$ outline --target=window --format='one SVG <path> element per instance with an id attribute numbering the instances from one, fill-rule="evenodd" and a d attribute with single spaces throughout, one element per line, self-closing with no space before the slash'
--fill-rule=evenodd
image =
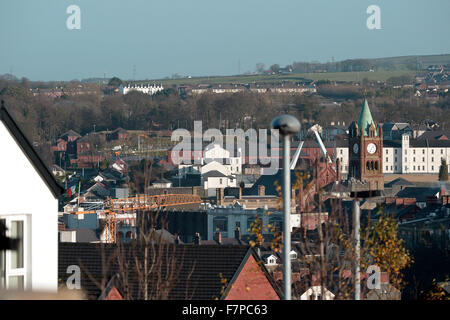
<path id="1" fill-rule="evenodd" d="M 386 171 L 388 171 L 388 166 L 386 166 Z"/>
<path id="2" fill-rule="evenodd" d="M 413 166 L 413 170 L 417 170 L 415 168 L 417 167 Z"/>
<path id="3" fill-rule="evenodd" d="M 396 155 L 398 150 L 396 149 L 395 149 L 395 153 Z"/>
<path id="4" fill-rule="evenodd" d="M 405 155 L 407 155 L 407 150 L 405 150 Z"/>
<path id="5" fill-rule="evenodd" d="M 218 216 L 213 218 L 213 230 L 216 231 L 227 232 L 228 230 L 228 221 L 227 217 L 223 216 Z"/>
<path id="6" fill-rule="evenodd" d="M 425 171 L 425 166 L 422 166 L 422 170 Z"/>
<path id="7" fill-rule="evenodd" d="M 384 149 L 386 150 L 386 154 L 388 154 L 388 149 Z"/>
<path id="8" fill-rule="evenodd" d="M 416 162 L 416 158 L 414 156 L 413 158 L 413 162 Z"/>
<path id="9" fill-rule="evenodd" d="M 399 161 L 398 160 L 396 156 L 395 158 L 395 162 Z"/>
<path id="10" fill-rule="evenodd" d="M 431 149 L 431 153 L 434 154 L 434 149 Z"/>
<path id="11" fill-rule="evenodd" d="M 395 166 L 395 171 L 397 171 L 397 166 Z"/>
<path id="12" fill-rule="evenodd" d="M 443 154 L 443 149 L 441 149 L 441 154 Z"/>
<path id="13" fill-rule="evenodd" d="M 221 185 L 223 182 L 222 178 L 219 179 L 219 184 Z"/>
<path id="14" fill-rule="evenodd" d="M 425 158 L 423 156 L 422 158 L 422 162 L 425 162 Z"/>
<path id="15" fill-rule="evenodd" d="M 388 162 L 389 161 L 387 156 L 386 158 L 386 162 Z"/>
<path id="16" fill-rule="evenodd" d="M 422 149 L 422 153 L 425 154 L 425 149 Z"/>
<path id="17" fill-rule="evenodd" d="M 414 156 L 416 153 L 414 148 L 413 151 Z"/>
<path id="18" fill-rule="evenodd" d="M 291 260 L 293 260 L 297 259 L 297 253 L 295 251 L 291 251 L 289 254 Z"/>
<path id="19" fill-rule="evenodd" d="M 274 216 L 272 215 L 269 219 L 269 224 L 275 228 L 276 230 L 281 231 L 282 229 L 282 218 L 279 216 Z"/>
<path id="20" fill-rule="evenodd" d="M 343 150 L 341 148 L 340 150 L 340 154 L 342 155 L 343 154 Z"/>
<path id="21" fill-rule="evenodd" d="M 431 170 L 434 171 L 434 166 L 431 166 Z"/>
<path id="22" fill-rule="evenodd" d="M 4 216 L 0 217 L 1 221 L 7 229 L 6 234 L 7 237 L 18 240 L 18 244 L 15 250 L 0 251 L 0 288 L 3 288 L 19 290 L 27 289 L 29 286 L 29 275 L 28 277 L 30 266 L 30 238 L 29 234 L 30 230 L 29 225 L 30 217 L 26 215 L 16 215 L 12 216 Z"/>

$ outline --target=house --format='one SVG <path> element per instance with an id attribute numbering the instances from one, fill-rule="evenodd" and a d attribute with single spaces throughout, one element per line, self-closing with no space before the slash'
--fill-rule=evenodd
<path id="1" fill-rule="evenodd" d="M 335 296 L 333 293 L 326 288 L 324 288 L 324 292 L 322 294 L 322 288 L 320 285 L 316 285 L 311 287 L 303 293 L 300 297 L 301 300 L 333 300 Z"/>
<path id="2" fill-rule="evenodd" d="M 164 178 L 160 178 L 162 179 L 158 179 L 152 182 L 152 187 L 155 188 L 171 188 L 172 186 L 172 182 Z"/>
<path id="3" fill-rule="evenodd" d="M 385 123 L 382 125 L 383 133 L 383 138 L 386 140 L 400 140 L 403 134 L 407 134 L 411 136 L 412 138 L 413 134 L 413 130 L 409 124 L 407 123 L 396 123 L 393 122 L 389 123 Z"/>
<path id="4" fill-rule="evenodd" d="M 216 170 L 211 170 L 213 171 L 209 171 L 201 176 L 203 188 L 207 191 L 208 196 L 216 196 L 216 192 L 218 188 L 223 189 L 229 187 L 236 187 L 237 183 L 236 177 L 232 175 L 227 175 L 221 172 Z"/>
<path id="5" fill-rule="evenodd" d="M 109 133 L 107 133 L 106 136 L 107 141 L 114 141 L 114 140 L 118 141 L 122 141 L 127 139 L 127 131 L 124 129 L 120 127 Z"/>
<path id="6" fill-rule="evenodd" d="M 8 289 L 22 289 L 36 291 L 41 290 L 45 291 L 56 292 L 58 283 L 57 271 L 58 255 L 58 198 L 64 191 L 55 179 L 52 173 L 33 148 L 31 144 L 2 102 L 0 109 L 0 145 L 3 155 L 0 159 L 0 220 L 8 228 L 6 236 L 20 240 L 17 250 L 0 251 L 1 259 L 7 263 L 0 265 L 0 283 Z M 22 177 L 26 177 L 26 181 L 17 178 L 17 172 Z"/>
<path id="7" fill-rule="evenodd" d="M 175 271 L 180 275 L 173 278 L 171 283 L 172 287 L 169 291 L 161 292 L 152 291 L 152 281 L 148 281 L 148 294 L 165 294 L 165 298 L 172 300 L 212 300 L 216 299 L 231 300 L 279 300 L 281 296 L 279 289 L 270 276 L 257 255 L 250 246 L 240 245 L 208 245 L 204 246 L 190 245 L 166 245 L 163 250 L 171 250 L 171 260 L 163 259 L 160 267 L 163 271 L 172 263 L 176 264 Z M 113 245 L 105 245 L 89 243 L 61 243 L 59 247 L 59 277 L 66 286 L 71 275 L 69 265 L 82 265 L 80 284 L 89 299 L 121 300 L 126 298 L 137 299 L 143 299 L 143 292 L 139 285 L 143 283 L 136 272 L 128 272 L 127 276 L 120 272 L 116 256 L 117 247 Z M 135 269 L 143 260 L 143 249 L 125 244 L 122 247 L 125 261 L 128 265 L 128 271 Z M 100 290 L 95 281 L 100 283 L 103 279 L 107 284 L 105 290 Z M 111 261 L 106 268 L 102 269 L 102 255 L 105 261 Z M 129 290 L 122 284 L 126 281 Z"/>

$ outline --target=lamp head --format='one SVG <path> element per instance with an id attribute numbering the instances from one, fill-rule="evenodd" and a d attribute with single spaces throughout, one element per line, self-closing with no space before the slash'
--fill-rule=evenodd
<path id="1" fill-rule="evenodd" d="M 292 116 L 287 114 L 285 114 L 278 116 L 272 120 L 271 124 L 271 128 L 276 129 L 278 129 L 281 135 L 284 136 L 292 136 L 299 132 L 301 127 L 300 123 L 296 118 Z"/>

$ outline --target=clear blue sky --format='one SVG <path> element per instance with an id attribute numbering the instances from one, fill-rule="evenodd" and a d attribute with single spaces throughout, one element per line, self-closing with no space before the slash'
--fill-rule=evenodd
<path id="1" fill-rule="evenodd" d="M 450 0 L 442 0 L 257 0 L 121 0 L 0 0 L 0 74 L 12 72 L 18 77 L 27 77 L 33 80 L 67 80 L 116 75 L 124 79 L 132 79 L 135 64 L 137 79 L 150 79 L 161 78 L 177 73 L 181 75 L 224 75 L 237 74 L 239 60 L 241 72 L 254 71 L 256 62 L 263 62 L 267 66 L 277 63 L 283 66 L 294 61 L 331 61 L 332 56 L 337 60 L 352 58 L 369 58 L 406 55 L 450 53 Z M 381 30 L 368 30 L 366 26 L 366 8 L 373 3 L 381 7 Z M 68 30 L 66 26 L 67 16 L 66 9 L 71 3 L 81 7 L 81 30 Z"/>

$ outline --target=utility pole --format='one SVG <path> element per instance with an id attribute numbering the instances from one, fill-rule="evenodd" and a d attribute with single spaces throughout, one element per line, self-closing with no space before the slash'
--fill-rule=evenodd
<path id="1" fill-rule="evenodd" d="M 283 149 L 283 211 L 284 215 L 283 232 L 283 276 L 284 296 L 284 300 L 291 300 L 291 260 L 289 254 L 291 250 L 291 232 L 290 223 L 291 209 L 290 205 L 291 203 L 290 154 L 290 138 L 300 131 L 300 123 L 295 117 L 285 114 L 277 117 L 272 121 L 271 126 L 274 129 L 278 129 L 283 139 L 284 148 Z"/>
<path id="2" fill-rule="evenodd" d="M 360 300 L 361 285 L 360 282 L 360 206 L 359 199 L 355 198 L 353 202 L 353 225 L 354 233 L 353 235 L 355 251 L 354 272 L 354 282 L 355 296 L 355 300 Z"/>

